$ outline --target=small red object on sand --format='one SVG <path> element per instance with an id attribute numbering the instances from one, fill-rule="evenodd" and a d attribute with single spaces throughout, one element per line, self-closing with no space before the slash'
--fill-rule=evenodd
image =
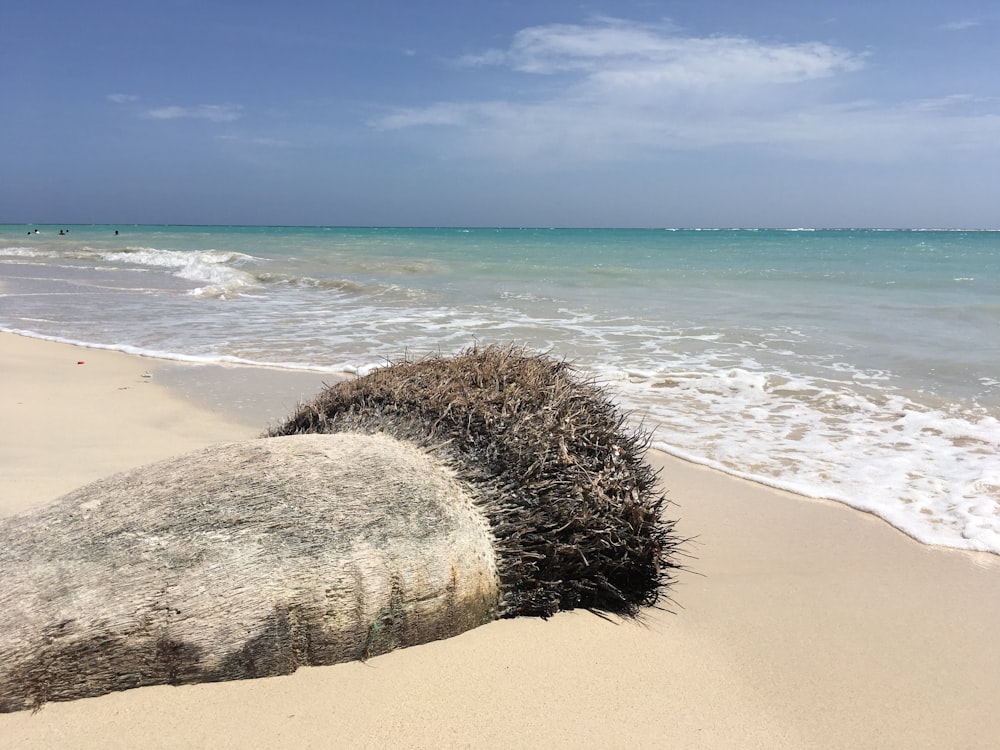
<path id="1" fill-rule="evenodd" d="M 78 361 L 77 363 L 78 365 L 82 365 L 86 363 L 83 361 Z"/>

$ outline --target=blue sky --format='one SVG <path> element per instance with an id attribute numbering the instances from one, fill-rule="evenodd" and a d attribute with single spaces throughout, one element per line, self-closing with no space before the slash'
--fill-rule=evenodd
<path id="1" fill-rule="evenodd" d="M 747 226 L 1000 227 L 1000 2 L 893 0 L 680 0 L 676 2 L 446 1 L 278 2 L 7 0 L 0 9 L 4 40 L 0 47 L 0 222 L 388 225 L 624 226 L 716 227 Z"/>

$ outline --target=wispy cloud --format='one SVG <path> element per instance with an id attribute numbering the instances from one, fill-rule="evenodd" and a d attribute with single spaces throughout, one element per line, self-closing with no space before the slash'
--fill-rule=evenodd
<path id="1" fill-rule="evenodd" d="M 292 145 L 289 141 L 267 137 L 250 136 L 233 134 L 217 135 L 217 140 L 238 144 L 267 148 L 287 148 Z"/>
<path id="2" fill-rule="evenodd" d="M 481 55 L 463 58 L 462 62 L 471 65 L 504 65 L 521 72 L 539 74 L 580 72 L 597 80 L 611 83 L 684 87 L 717 84 L 729 85 L 791 82 L 829 76 L 839 72 L 861 69 L 865 56 L 821 43 L 786 45 L 767 45 L 742 37 L 686 37 L 675 35 L 671 27 L 640 25 L 614 19 L 603 19 L 595 25 L 552 25 L 527 28 L 517 33 L 508 49 L 489 51 Z"/>
<path id="3" fill-rule="evenodd" d="M 870 54 L 814 41 L 779 45 L 738 36 L 685 36 L 668 24 L 649 25 L 602 17 L 586 25 L 550 25 L 527 28 L 515 34 L 508 47 L 461 58 L 458 62 L 471 69 L 499 66 L 521 76 L 519 98 L 433 102 L 419 107 L 397 108 L 370 122 L 373 127 L 387 131 L 419 128 L 426 137 L 447 128 L 447 138 L 434 140 L 436 147 L 451 155 L 517 159 L 616 159 L 641 157 L 643 153 L 734 145 L 750 145 L 789 149 L 815 157 L 894 158 L 909 149 L 956 148 L 1000 134 L 991 106 L 969 111 L 969 97 L 955 96 L 920 102 L 837 101 L 837 94 L 850 88 L 850 76 L 865 70 Z"/>
<path id="4" fill-rule="evenodd" d="M 962 31 L 971 28 L 977 27 L 981 25 L 981 21 L 976 19 L 962 19 L 943 24 L 940 28 L 947 31 Z"/>
<path id="5" fill-rule="evenodd" d="M 154 107 L 144 106 L 136 106 L 128 107 L 127 111 L 144 118 L 158 120 L 189 119 L 199 119 L 218 123 L 235 121 L 242 117 L 243 109 L 242 105 L 226 103 L 227 104 L 204 104 L 192 106 L 178 106 L 174 105 Z M 106 95 L 106 99 L 118 105 L 135 105 L 142 100 L 140 96 L 123 93 L 112 93 Z"/>
<path id="6" fill-rule="evenodd" d="M 443 102 L 415 108 L 401 108 L 392 113 L 376 119 L 372 124 L 381 129 L 391 130 L 419 126 L 462 126 L 468 124 L 481 116 L 488 116 L 490 108 L 497 105 L 486 103 L 469 103 Z"/>
<path id="7" fill-rule="evenodd" d="M 145 117 L 160 120 L 183 119 L 202 119 L 214 122 L 229 122 L 239 119 L 242 115 L 242 106 L 231 104 L 205 104 L 193 106 L 167 106 L 150 109 L 145 112 Z"/>

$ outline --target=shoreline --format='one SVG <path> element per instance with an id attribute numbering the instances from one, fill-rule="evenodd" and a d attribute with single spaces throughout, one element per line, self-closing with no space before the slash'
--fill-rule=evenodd
<path id="1" fill-rule="evenodd" d="M 688 549 L 694 556 L 664 605 L 674 611 L 649 610 L 638 624 L 571 611 L 545 621 L 526 618 L 497 621 L 450 639 L 395 652 L 367 661 L 300 670 L 289 676 L 236 682 L 141 689 L 44 707 L 41 711 L 0 715 L 0 734 L 17 747 L 247 746 L 324 746 L 333 735 L 344 745 L 438 747 L 544 745 L 730 747 L 991 747 L 1000 727 L 994 706 L 1000 655 L 994 629 L 1000 620 L 1000 561 L 997 556 L 922 545 L 874 516 L 828 501 L 810 500 L 651 451 L 680 534 L 695 538 Z M 28 509 L 102 476 L 210 444 L 253 438 L 331 380 L 331 375 L 238 366 L 177 363 L 2 333 L 0 339 L 4 424 L 0 454 L 0 517 Z"/>

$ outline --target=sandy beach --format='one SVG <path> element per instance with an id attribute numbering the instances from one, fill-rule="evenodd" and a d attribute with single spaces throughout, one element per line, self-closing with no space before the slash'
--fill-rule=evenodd
<path id="1" fill-rule="evenodd" d="M 1000 617 L 1000 557 L 920 545 L 881 521 L 838 504 L 803 499 L 652 452 L 681 534 L 692 537 L 690 568 L 671 592 L 670 611 L 651 610 L 637 623 L 572 611 L 549 619 L 500 620 L 451 639 L 395 652 L 366 661 L 301 670 L 290 676 L 193 686 L 144 688 L 44 707 L 41 711 L 0 715 L 0 746 L 21 748 L 296 747 L 389 747 L 992 748 L 1000 741 L 1000 646 L 995 635 Z M 24 512 L 96 478 L 201 447 L 253 437 L 320 389 L 329 376 L 268 369 L 181 364 L 1 334 L 0 516 Z"/>

